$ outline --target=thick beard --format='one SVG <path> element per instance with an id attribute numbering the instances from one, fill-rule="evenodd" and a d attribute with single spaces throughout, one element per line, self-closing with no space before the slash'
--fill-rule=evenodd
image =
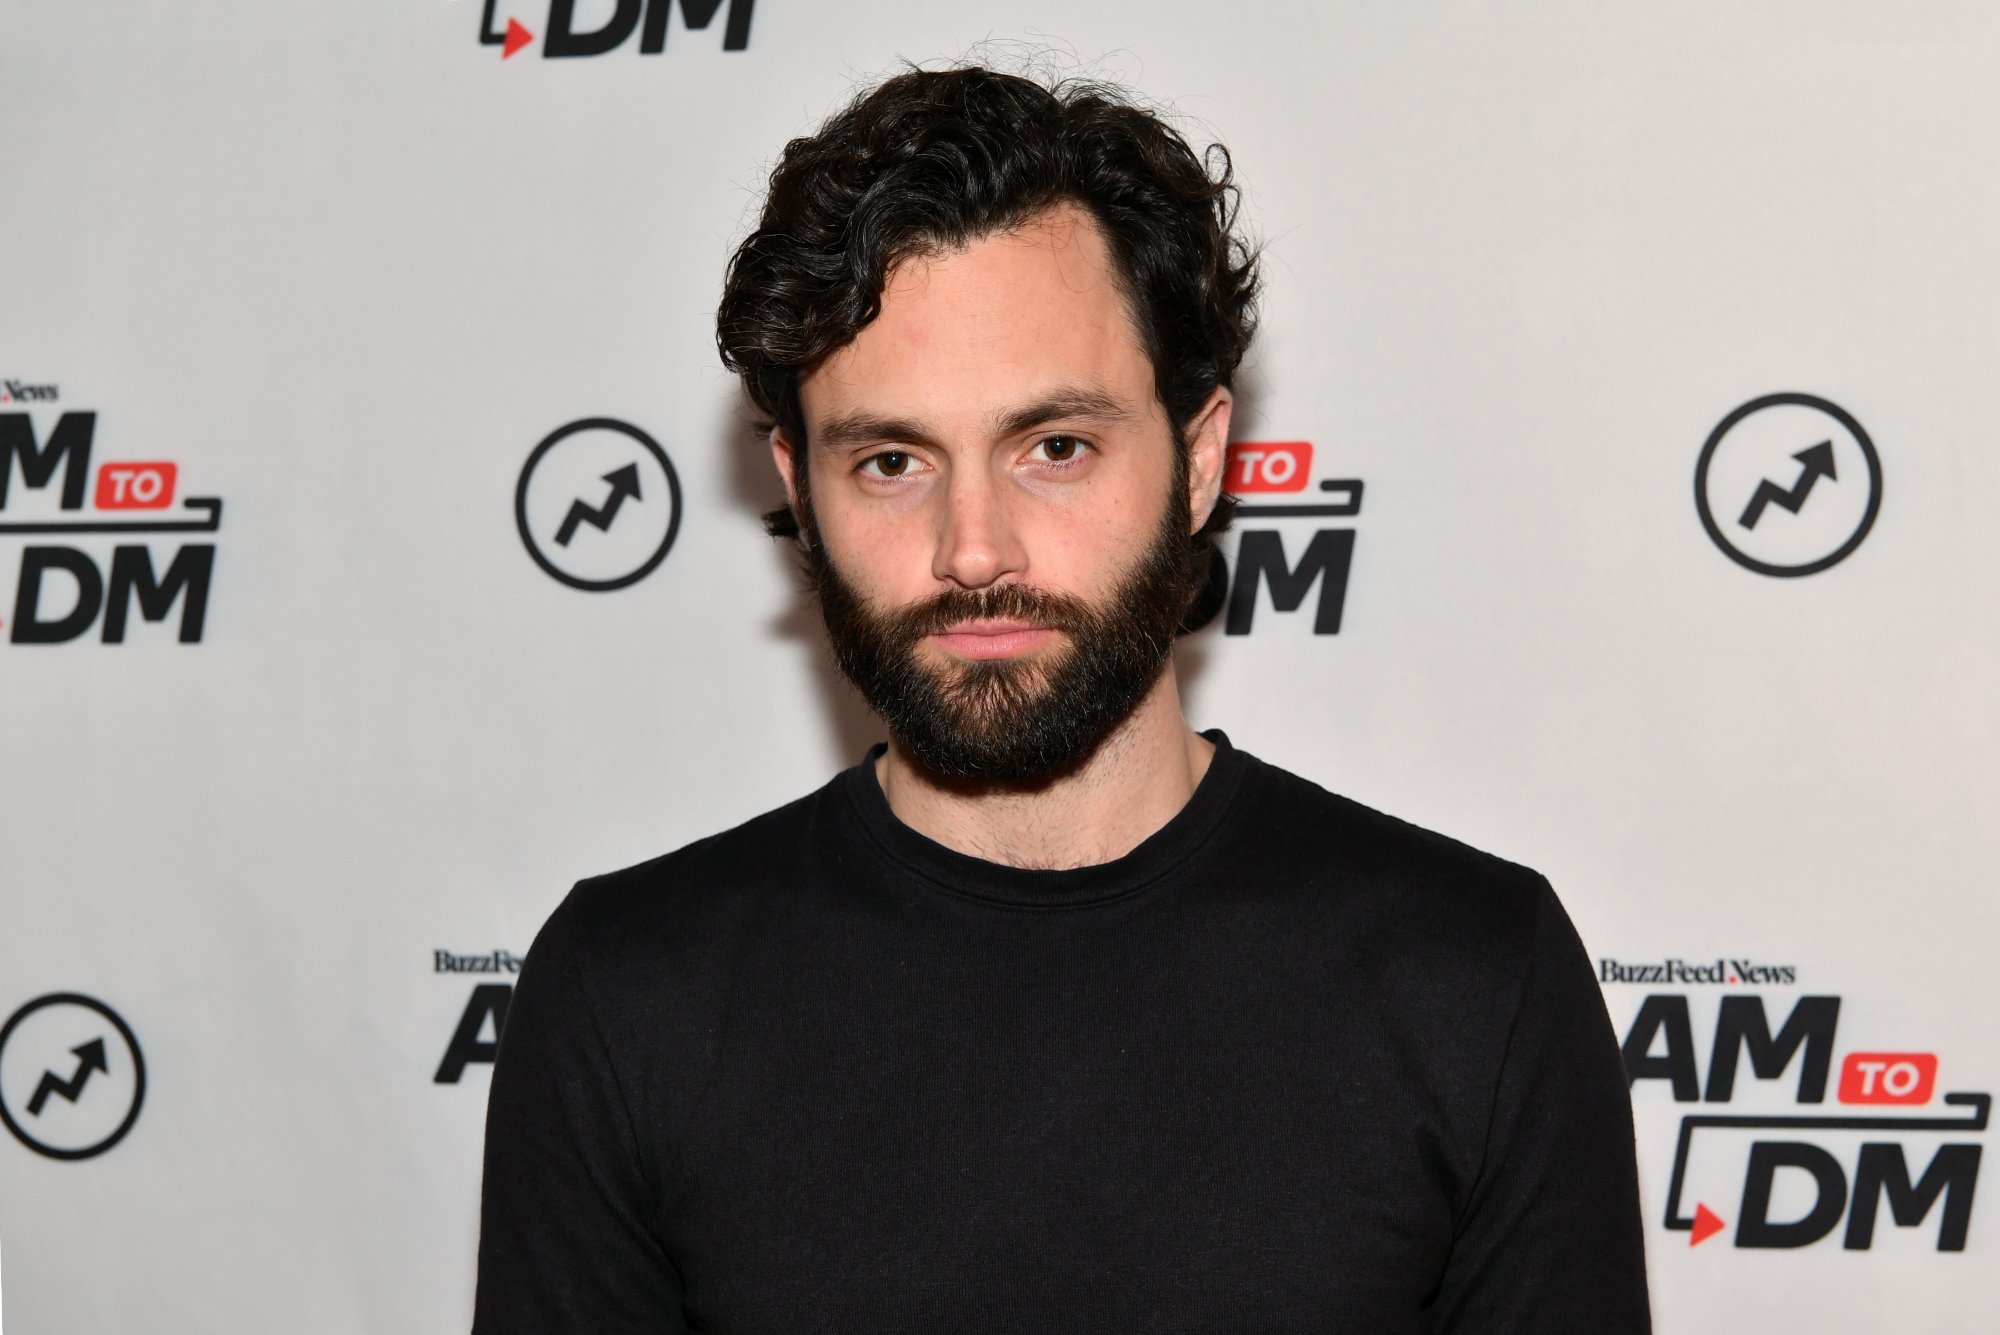
<path id="1" fill-rule="evenodd" d="M 802 516 L 808 584 L 818 601 L 838 667 L 885 722 L 900 746 L 937 776 L 1011 786 L 1035 787 L 1081 765 L 1114 729 L 1128 718 L 1157 681 L 1171 653 L 1174 637 L 1192 597 L 1188 494 L 1184 483 L 1175 487 L 1150 544 L 1102 605 L 1020 584 L 949 590 L 887 613 L 873 610 L 826 556 L 808 507 Z M 925 637 L 977 619 L 1024 620 L 1051 628 L 1068 642 L 1044 651 L 1037 661 L 1002 659 L 932 665 L 919 655 Z"/>

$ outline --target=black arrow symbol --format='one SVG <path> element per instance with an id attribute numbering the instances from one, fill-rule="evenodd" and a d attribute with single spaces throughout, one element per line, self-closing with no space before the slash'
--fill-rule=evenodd
<path id="1" fill-rule="evenodd" d="M 1773 503 L 1794 514 L 1800 511 L 1816 482 L 1822 476 L 1837 482 L 1832 441 L 1824 441 L 1792 455 L 1803 467 L 1799 478 L 1791 489 L 1783 489 L 1768 480 L 1761 481 L 1739 521 L 1742 527 L 1754 529 L 1767 505 Z"/>
<path id="2" fill-rule="evenodd" d="M 588 523 L 600 530 L 608 530 L 625 500 L 639 498 L 640 492 L 637 464 L 628 464 L 602 476 L 611 486 L 611 492 L 601 507 L 589 507 L 581 498 L 573 502 L 555 536 L 555 544 L 567 547 L 580 523 Z"/>
<path id="3" fill-rule="evenodd" d="M 103 1038 L 97 1038 L 70 1050 L 79 1058 L 79 1067 L 70 1079 L 64 1081 L 52 1071 L 46 1071 L 25 1108 L 31 1116 L 39 1116 L 50 1095 L 55 1094 L 73 1103 L 77 1101 L 92 1072 L 108 1072 L 108 1063 Z"/>

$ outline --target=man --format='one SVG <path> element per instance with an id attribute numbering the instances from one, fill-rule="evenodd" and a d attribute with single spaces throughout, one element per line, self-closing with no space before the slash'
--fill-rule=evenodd
<path id="1" fill-rule="evenodd" d="M 662 858 L 578 885 L 537 937 L 519 983 L 491 1084 L 476 1331 L 535 1332 L 1639 1332 L 1648 1326 L 1629 1106 L 1615 1043 L 1583 950 L 1545 880 L 1332 795 L 1183 722 L 1168 650 L 1209 564 L 1237 366 L 1249 337 L 1255 266 L 1235 236 L 1227 156 L 1197 157 L 1174 131 L 1114 93 L 965 69 L 893 77 L 784 152 L 760 225 L 733 260 L 718 320 L 722 353 L 773 421 L 769 442 L 790 503 L 768 522 L 796 536 L 840 666 L 887 722 L 889 744 L 808 798 Z"/>

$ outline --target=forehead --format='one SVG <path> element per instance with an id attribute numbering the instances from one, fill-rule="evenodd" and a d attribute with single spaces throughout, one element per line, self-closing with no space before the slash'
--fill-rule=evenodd
<path id="1" fill-rule="evenodd" d="M 1152 368 L 1137 334 L 1108 243 L 1089 213 L 1073 205 L 1059 205 L 1008 231 L 991 234 L 957 251 L 902 260 L 887 275 L 879 316 L 800 383 L 801 398 L 808 422 L 849 411 L 888 412 L 940 424 L 990 417 L 1054 387 L 1095 387 L 1140 409 L 1152 401 Z"/>

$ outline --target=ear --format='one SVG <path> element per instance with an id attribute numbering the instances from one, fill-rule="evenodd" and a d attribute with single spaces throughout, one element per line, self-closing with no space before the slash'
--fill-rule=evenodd
<path id="1" fill-rule="evenodd" d="M 1208 520 L 1220 499 L 1234 398 L 1226 387 L 1218 386 L 1187 425 L 1185 433 L 1188 443 L 1189 492 L 1191 515 L 1190 532 L 1198 531 Z"/>
<path id="2" fill-rule="evenodd" d="M 769 439 L 774 464 L 785 488 L 788 503 L 796 515 L 799 509 L 797 483 L 795 447 L 781 426 L 772 426 Z"/>
<path id="3" fill-rule="evenodd" d="M 805 462 L 781 428 L 773 425 L 768 434 L 774 464 L 786 492 L 787 504 L 765 512 L 761 518 L 764 531 L 773 538 L 791 539 L 803 544 L 808 543 L 803 496 L 808 481 L 803 469 Z"/>
<path id="4" fill-rule="evenodd" d="M 778 478 L 784 482 L 784 500 L 794 510 L 798 510 L 798 475 L 792 454 L 792 439 L 784 433 L 782 426 L 774 426 L 770 431 L 770 461 L 778 467 Z"/>

